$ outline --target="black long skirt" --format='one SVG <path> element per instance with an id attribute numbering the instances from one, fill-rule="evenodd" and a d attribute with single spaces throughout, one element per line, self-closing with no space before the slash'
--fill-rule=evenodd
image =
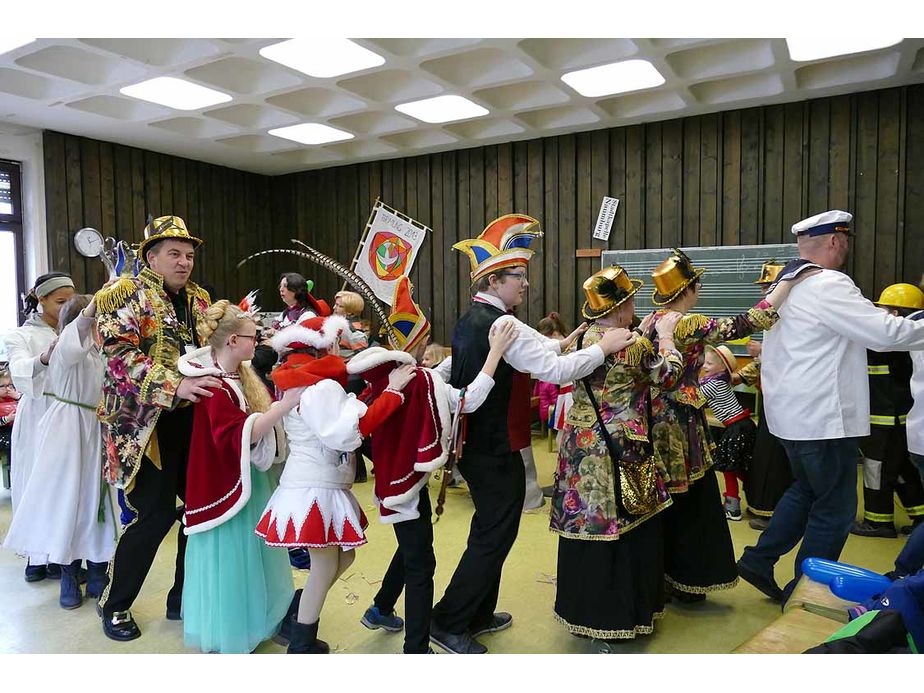
<path id="1" fill-rule="evenodd" d="M 743 484 L 748 508 L 753 514 L 764 517 L 770 517 L 782 496 L 793 482 L 789 461 L 781 442 L 769 431 L 764 413 L 762 396 L 758 395 L 758 408 L 761 413 L 758 423 L 751 465 Z"/>
<path id="2" fill-rule="evenodd" d="M 603 639 L 630 639 L 653 632 L 655 618 L 661 617 L 664 607 L 662 512 L 613 541 L 576 540 L 559 536 L 557 588 L 554 612 L 556 619 L 568 628 L 571 633 Z"/>
<path id="3" fill-rule="evenodd" d="M 663 513 L 665 547 L 664 551 L 665 579 L 676 590 L 690 594 L 702 594 L 734 587 L 738 579 L 733 546 L 715 473 L 709 470 L 702 478 L 691 484 L 685 493 L 672 494 L 672 504 Z"/>

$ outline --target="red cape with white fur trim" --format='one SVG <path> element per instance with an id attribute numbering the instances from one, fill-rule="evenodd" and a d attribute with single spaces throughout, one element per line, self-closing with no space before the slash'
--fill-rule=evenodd
<path id="1" fill-rule="evenodd" d="M 417 368 L 416 377 L 403 389 L 404 403 L 389 418 L 385 424 L 374 431 L 371 439 L 373 463 L 375 467 L 375 495 L 380 503 L 380 518 L 383 523 L 394 523 L 416 517 L 417 497 L 429 478 L 429 473 L 442 466 L 448 458 L 451 421 L 445 387 L 428 369 Z M 401 364 L 415 364 L 413 357 L 402 351 L 389 351 L 376 346 L 354 356 L 348 364 L 348 372 L 360 374 L 370 385 L 367 391 L 370 403 L 387 388 L 389 373 Z"/>

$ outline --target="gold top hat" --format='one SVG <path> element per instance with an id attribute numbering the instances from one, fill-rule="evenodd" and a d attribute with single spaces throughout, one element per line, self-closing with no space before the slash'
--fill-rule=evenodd
<path id="1" fill-rule="evenodd" d="M 768 285 L 774 282 L 785 265 L 774 260 L 770 260 L 762 265 L 760 277 L 753 284 Z"/>
<path id="2" fill-rule="evenodd" d="M 724 345 L 720 345 L 716 347 L 707 344 L 707 348 L 717 354 L 729 374 L 734 373 L 737 369 L 737 360 L 736 358 L 728 347 Z"/>
<path id="3" fill-rule="evenodd" d="M 587 279 L 583 284 L 586 300 L 582 307 L 582 316 L 592 321 L 608 314 L 636 293 L 643 284 L 642 280 L 629 278 L 624 269 L 618 265 L 614 264 L 599 271 Z"/>
<path id="4" fill-rule="evenodd" d="M 144 230 L 145 239 L 138 246 L 138 257 L 146 263 L 146 251 L 154 244 L 162 240 L 173 239 L 192 243 L 194 248 L 198 248 L 204 241 L 190 235 L 183 219 L 177 216 L 170 215 L 160 217 L 149 221 Z"/>
<path id="5" fill-rule="evenodd" d="M 704 268 L 695 268 L 688 256 L 679 249 L 674 247 L 671 256 L 658 265 L 651 274 L 655 289 L 652 296 L 653 303 L 657 305 L 664 305 L 669 303 L 680 295 L 683 290 L 697 279 L 705 272 Z"/>

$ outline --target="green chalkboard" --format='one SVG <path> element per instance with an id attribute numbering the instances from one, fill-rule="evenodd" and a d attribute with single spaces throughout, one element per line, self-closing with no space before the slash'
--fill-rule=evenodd
<path id="1" fill-rule="evenodd" d="M 695 266 L 705 268 L 696 311 L 714 318 L 728 317 L 745 311 L 759 301 L 761 296 L 760 286 L 753 283 L 759 277 L 762 264 L 772 259 L 784 262 L 798 257 L 797 245 L 793 244 L 762 245 L 680 248 L 688 255 Z M 614 263 L 621 265 L 631 277 L 641 279 L 646 283 L 635 296 L 636 314 L 642 317 L 655 307 L 651 300 L 653 289 L 650 272 L 671 253 L 671 249 L 629 250 L 605 250 L 602 254 L 602 268 Z M 731 344 L 732 352 L 743 356 L 746 352 L 744 345 Z M 762 334 L 757 334 L 754 339 L 762 340 Z"/>

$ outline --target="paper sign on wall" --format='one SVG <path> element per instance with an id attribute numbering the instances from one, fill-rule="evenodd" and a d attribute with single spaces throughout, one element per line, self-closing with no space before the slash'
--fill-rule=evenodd
<path id="1" fill-rule="evenodd" d="M 593 234 L 593 238 L 598 240 L 607 241 L 609 238 L 612 226 L 619 203 L 619 199 L 604 196 L 594 230 Z"/>

